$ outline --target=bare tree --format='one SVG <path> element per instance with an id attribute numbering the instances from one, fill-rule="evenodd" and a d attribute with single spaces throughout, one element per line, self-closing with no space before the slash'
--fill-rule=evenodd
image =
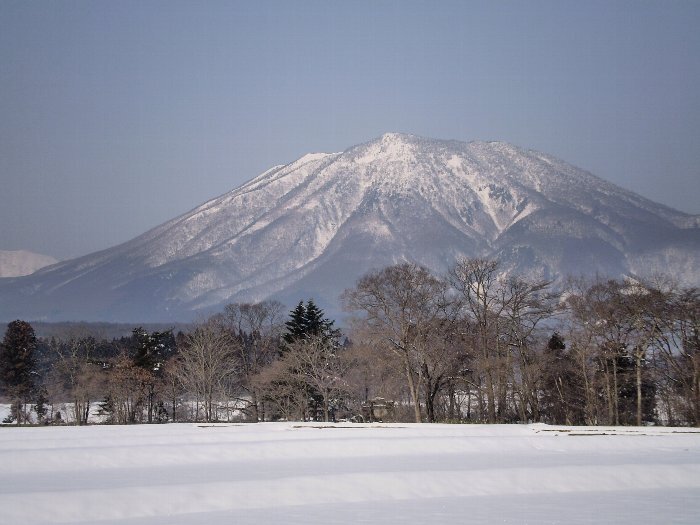
<path id="1" fill-rule="evenodd" d="M 97 343 L 93 337 L 84 336 L 74 338 L 64 341 L 53 339 L 49 342 L 49 347 L 54 356 L 54 364 L 49 375 L 49 381 L 52 385 L 51 391 L 70 401 L 76 426 L 88 424 L 91 402 L 95 401 L 103 390 L 104 382 L 101 375 L 102 367 L 93 358 Z"/>
<path id="2" fill-rule="evenodd" d="M 204 419 L 208 422 L 215 420 L 217 416 L 215 404 L 218 400 L 229 397 L 236 381 L 238 348 L 238 343 L 224 325 L 214 319 L 196 327 L 194 331 L 186 336 L 183 347 L 179 349 L 178 357 L 179 363 L 179 372 L 182 383 L 190 392 L 196 395 L 198 402 L 202 402 L 204 410 Z"/>
<path id="3" fill-rule="evenodd" d="M 656 319 L 656 327 L 654 343 L 659 379 L 663 381 L 664 394 L 669 398 L 669 422 L 684 421 L 691 425 L 700 426 L 700 292 L 695 288 L 668 292 L 665 308 Z"/>
<path id="4" fill-rule="evenodd" d="M 531 281 L 501 272 L 497 261 L 463 258 L 458 260 L 449 273 L 450 284 L 459 299 L 463 325 L 466 329 L 467 336 L 462 339 L 467 354 L 471 355 L 472 377 L 471 384 L 475 386 L 485 400 L 488 421 L 492 423 L 516 416 L 521 420 L 539 420 L 539 393 L 541 374 L 541 356 L 538 352 L 539 345 L 536 337 L 538 328 L 543 322 L 550 319 L 557 311 L 558 297 L 549 291 L 550 281 Z"/>
<path id="5" fill-rule="evenodd" d="M 226 324 L 238 342 L 236 346 L 238 362 L 241 374 L 241 388 L 251 397 L 248 406 L 251 416 L 254 421 L 264 420 L 264 410 L 258 384 L 254 379 L 264 367 L 270 364 L 277 357 L 280 341 L 282 304 L 276 301 L 269 300 L 258 303 L 230 304 L 225 307 L 224 317 Z"/>
<path id="6" fill-rule="evenodd" d="M 590 425 L 598 424 L 609 421 L 611 416 L 609 408 L 607 417 L 604 417 L 604 410 L 599 402 L 600 396 L 599 352 L 596 321 L 586 298 L 590 284 L 586 279 L 570 279 L 567 285 L 565 294 L 568 313 L 566 328 L 567 336 L 570 346 L 570 354 L 575 364 L 575 372 L 582 390 L 582 395 L 584 402 L 584 423 Z M 610 396 L 605 394 L 609 404 Z"/>
<path id="7" fill-rule="evenodd" d="M 171 422 L 178 422 L 178 406 L 180 406 L 182 398 L 186 392 L 181 381 L 182 374 L 181 367 L 181 362 L 177 359 L 172 359 L 163 364 L 162 385 L 162 392 L 165 402 L 169 408 Z"/>
<path id="8" fill-rule="evenodd" d="M 142 423 L 144 407 L 147 395 L 147 385 L 150 380 L 150 374 L 142 368 L 136 365 L 126 351 L 122 351 L 118 357 L 112 361 L 108 374 L 107 388 L 108 387 L 106 400 L 103 404 L 103 413 L 108 416 L 109 422 L 123 424 Z"/>
<path id="9" fill-rule="evenodd" d="M 367 274 L 359 280 L 355 288 L 346 291 L 342 296 L 347 309 L 363 313 L 368 328 L 378 349 L 392 352 L 402 363 L 414 410 L 415 422 L 422 422 L 420 396 L 421 385 L 425 385 L 425 392 L 431 392 L 440 386 L 441 372 L 432 367 L 431 353 L 434 341 L 440 330 L 447 306 L 445 283 L 431 275 L 428 270 L 415 264 L 405 263 Z M 429 417 L 433 416 L 432 407 L 429 407 Z M 426 395 L 426 401 L 430 404 L 431 398 Z"/>
<path id="10" fill-rule="evenodd" d="M 473 370 L 477 377 L 473 381 L 485 403 L 488 423 L 495 423 L 500 413 L 504 411 L 507 401 L 508 371 L 508 349 L 505 339 L 501 336 L 505 330 L 503 326 L 505 316 L 506 302 L 503 297 L 504 291 L 499 283 L 498 262 L 490 260 L 462 258 L 450 269 L 450 283 L 460 299 L 464 318 L 463 323 L 468 324 L 469 336 L 464 339 L 471 346 L 465 350 L 473 356 Z"/>
<path id="11" fill-rule="evenodd" d="M 308 386 L 310 391 L 317 392 L 321 397 L 324 421 L 329 422 L 331 400 L 340 397 L 347 391 L 346 374 L 351 365 L 350 361 L 343 356 L 341 348 L 332 341 L 320 334 L 316 334 L 302 340 L 296 341 L 290 344 L 281 360 L 289 375 L 296 379 L 298 383 Z"/>
<path id="12" fill-rule="evenodd" d="M 567 301 L 569 306 L 573 341 L 581 355 L 586 354 L 587 359 L 581 364 L 588 369 L 585 375 L 589 390 L 588 394 L 589 404 L 594 404 L 597 397 L 596 390 L 602 389 L 606 407 L 604 418 L 608 424 L 641 424 L 646 417 L 652 418 L 654 399 L 652 386 L 648 374 L 652 341 L 656 338 L 657 324 L 654 313 L 664 302 L 663 295 L 657 290 L 634 281 L 598 280 L 580 287 L 576 292 L 569 292 Z M 590 418 L 589 423 L 597 423 L 602 411 L 596 410 L 598 416 Z M 598 367 L 592 367 L 590 361 L 592 357 Z M 588 412 L 592 415 L 594 407 L 589 407 Z"/>
<path id="13" fill-rule="evenodd" d="M 501 324 L 505 329 L 503 336 L 510 349 L 509 355 L 513 356 L 513 383 L 514 397 L 518 398 L 517 402 L 520 421 L 530 420 L 539 421 L 540 415 L 539 403 L 543 361 L 543 356 L 539 351 L 542 346 L 537 331 L 543 323 L 552 319 L 559 309 L 559 295 L 550 291 L 551 281 L 529 281 L 519 277 L 508 276 L 502 284 L 503 290 L 500 296 L 504 306 L 503 311 L 505 322 Z"/>
<path id="14" fill-rule="evenodd" d="M 360 415 L 362 411 L 362 405 L 375 398 L 381 398 L 396 401 L 394 415 L 400 419 L 413 419 L 413 411 L 410 405 L 410 396 L 407 390 L 405 375 L 401 363 L 392 352 L 377 351 L 377 345 L 372 335 L 366 332 L 364 322 L 359 319 L 349 325 L 349 342 L 344 350 L 344 357 L 350 360 L 352 364 L 346 374 L 348 389 L 348 395 L 346 399 L 351 415 Z M 407 408 L 411 409 L 408 417 L 404 417 L 403 410 Z"/>
<path id="15" fill-rule="evenodd" d="M 280 418 L 286 420 L 306 420 L 310 418 L 308 411 L 309 407 L 309 394 L 306 383 L 300 379 L 288 363 L 281 359 L 273 362 L 264 368 L 252 380 L 254 386 L 271 409 L 267 412 L 272 419 Z"/>

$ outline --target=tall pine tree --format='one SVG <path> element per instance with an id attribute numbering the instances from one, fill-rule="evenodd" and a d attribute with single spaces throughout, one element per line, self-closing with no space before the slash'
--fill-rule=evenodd
<path id="1" fill-rule="evenodd" d="M 306 337 L 308 331 L 307 327 L 306 312 L 306 308 L 301 300 L 296 307 L 289 313 L 290 319 L 285 324 L 287 331 L 283 337 L 285 344 L 291 344 Z"/>
<path id="2" fill-rule="evenodd" d="M 167 358 L 174 341 L 171 331 L 157 332 L 150 333 L 141 327 L 134 328 L 132 337 L 135 350 L 133 357 L 134 365 L 145 370 L 143 387 L 146 393 L 147 423 L 153 423 L 156 408 L 155 404 L 156 390 L 162 376 L 163 364 Z"/>
<path id="3" fill-rule="evenodd" d="M 316 305 L 312 298 L 306 302 L 306 306 L 302 300 L 290 313 L 290 318 L 285 324 L 287 331 L 283 336 L 284 342 L 288 345 L 301 340 L 308 339 L 313 336 L 320 336 L 328 342 L 336 343 L 340 335 L 340 331 L 334 328 L 334 321 L 326 318 L 323 310 Z"/>
<path id="4" fill-rule="evenodd" d="M 17 320 L 8 324 L 7 330 L 0 348 L 0 378 L 5 394 L 12 399 L 12 414 L 16 419 L 18 426 L 23 422 L 23 407 L 33 392 L 36 362 L 34 354 L 37 344 L 35 333 L 31 325 L 25 321 Z"/>
<path id="5" fill-rule="evenodd" d="M 333 328 L 334 323 L 335 322 L 326 318 L 323 310 L 317 307 L 313 300 L 309 299 L 306 306 L 306 328 L 308 336 L 320 336 L 328 342 L 335 340 L 339 337 L 339 330 Z"/>

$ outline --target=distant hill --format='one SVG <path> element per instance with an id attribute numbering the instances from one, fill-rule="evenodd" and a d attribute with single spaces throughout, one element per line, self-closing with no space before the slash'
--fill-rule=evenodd
<path id="1" fill-rule="evenodd" d="M 29 275 L 44 267 L 60 262 L 53 257 L 22 250 L 18 251 L 0 251 L 0 277 L 16 277 Z"/>
<path id="2" fill-rule="evenodd" d="M 32 321 L 31 324 L 37 337 L 47 339 L 54 337 L 64 340 L 92 337 L 98 340 L 105 340 L 109 341 L 131 336 L 134 329 L 140 326 L 149 332 L 171 330 L 175 335 L 179 332 L 188 333 L 192 328 L 192 324 L 176 323 L 144 323 L 140 324 L 126 323 L 91 322 L 54 322 Z M 5 331 L 7 327 L 0 323 L 0 337 Z"/>
<path id="3" fill-rule="evenodd" d="M 651 201 L 546 154 L 499 142 L 465 142 L 433 140 L 409 135 L 390 133 L 340 153 L 307 154 L 291 164 L 274 167 L 242 186 L 119 246 L 52 266 L 29 276 L 0 282 L 0 319 L 147 321 L 188 320 L 218 310 L 228 302 L 276 298 L 289 305 L 312 296 L 328 312 L 339 312 L 338 295 L 369 270 L 404 261 L 414 261 L 441 273 L 459 256 L 498 257 L 506 268 L 528 275 L 557 280 L 569 275 L 646 276 L 662 271 L 687 284 L 700 284 L 700 219 Z"/>

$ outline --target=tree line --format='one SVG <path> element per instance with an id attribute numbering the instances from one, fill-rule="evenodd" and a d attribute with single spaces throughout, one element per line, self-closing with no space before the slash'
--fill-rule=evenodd
<path id="1" fill-rule="evenodd" d="M 528 279 L 503 270 L 495 260 L 461 259 L 444 275 L 436 275 L 416 264 L 404 263 L 368 273 L 340 298 L 350 318 L 342 332 L 310 298 L 289 312 L 277 301 L 230 305 L 187 332 L 151 332 L 137 327 L 129 338 L 101 341 L 85 336 L 37 339 L 29 322 L 10 322 L 0 349 L 0 382 L 11 411 L 5 423 L 88 423 L 91 414 L 106 423 L 122 424 L 185 421 L 239 421 L 372 419 L 372 405 L 389 399 L 384 416 L 396 421 L 505 423 L 534 422 L 575 425 L 700 425 L 700 295 L 696 288 L 680 288 L 658 278 L 654 283 L 630 280 L 572 279 L 556 289 L 550 281 Z"/>

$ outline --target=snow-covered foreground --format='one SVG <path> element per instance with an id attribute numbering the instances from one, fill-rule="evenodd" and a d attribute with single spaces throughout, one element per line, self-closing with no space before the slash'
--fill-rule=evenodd
<path id="1" fill-rule="evenodd" d="M 17 524 L 84 523 L 144 524 L 387 523 L 416 524 L 457 523 L 697 523 L 700 518 L 700 433 L 693 429 L 628 428 L 574 428 L 545 426 L 435 425 L 329 425 L 274 423 L 251 425 L 164 425 L 20 428 L 0 428 L 0 523 Z"/>

